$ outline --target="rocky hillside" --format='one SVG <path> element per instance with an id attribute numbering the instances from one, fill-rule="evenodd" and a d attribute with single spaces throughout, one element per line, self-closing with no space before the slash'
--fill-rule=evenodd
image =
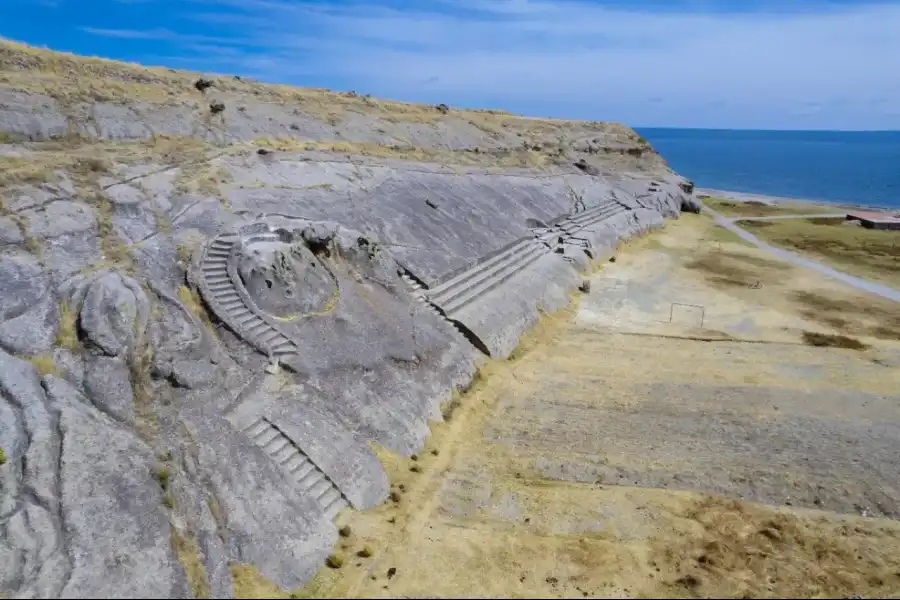
<path id="1" fill-rule="evenodd" d="M 320 568 L 338 537 L 334 521 L 341 510 L 365 510 L 387 500 L 390 485 L 374 451 L 413 455 L 429 433 L 429 422 L 445 418 L 484 360 L 507 357 L 541 312 L 565 306 L 583 271 L 629 236 L 649 231 L 693 204 L 690 186 L 630 129 L 617 124 L 540 120 L 503 113 L 384 101 L 350 92 L 297 88 L 84 58 L 3 42 L 0 46 L 0 542 L 0 594 L 17 597 L 231 597 L 236 579 L 262 576 L 284 589 L 298 587 Z"/>

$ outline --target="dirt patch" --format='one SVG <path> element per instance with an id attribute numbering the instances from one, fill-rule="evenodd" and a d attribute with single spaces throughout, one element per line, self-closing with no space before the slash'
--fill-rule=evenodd
<path id="1" fill-rule="evenodd" d="M 758 285 L 763 280 L 780 279 L 779 273 L 787 270 L 789 266 L 779 262 L 750 255 L 726 251 L 715 252 L 708 251 L 687 262 L 685 266 L 689 269 L 699 271 L 705 274 L 710 282 L 724 287 L 741 287 L 746 288 Z"/>

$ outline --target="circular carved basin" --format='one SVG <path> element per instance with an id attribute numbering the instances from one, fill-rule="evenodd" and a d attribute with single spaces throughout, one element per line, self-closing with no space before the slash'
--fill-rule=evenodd
<path id="1" fill-rule="evenodd" d="M 293 242 L 290 235 L 282 235 L 274 241 L 251 241 L 245 244 L 238 256 L 238 273 L 247 292 L 259 308 L 277 318 L 287 319 L 330 311 L 338 295 L 337 281 L 326 263 L 319 259 L 300 238 Z"/>

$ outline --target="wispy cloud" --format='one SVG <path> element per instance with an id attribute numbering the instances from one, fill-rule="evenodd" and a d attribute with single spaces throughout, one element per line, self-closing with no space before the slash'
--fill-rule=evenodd
<path id="1" fill-rule="evenodd" d="M 900 128 L 895 107 L 900 105 L 900 6 L 894 3 L 808 2 L 662 2 L 562 0 L 434 0 L 428 4 L 388 0 L 329 2 L 274 0 L 185 0 L 177 16 L 169 3 L 173 25 L 158 29 L 137 30 L 84 27 L 91 35 L 137 40 L 163 40 L 174 46 L 176 54 L 199 68 L 247 74 L 265 79 L 312 85 L 325 84 L 404 99 L 467 105 L 488 105 L 541 114 L 621 120 L 637 125 Z"/>

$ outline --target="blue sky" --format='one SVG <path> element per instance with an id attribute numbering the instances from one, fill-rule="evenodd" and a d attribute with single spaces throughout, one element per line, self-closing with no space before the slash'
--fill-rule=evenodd
<path id="1" fill-rule="evenodd" d="M 774 0 L 401 0 L 0 0 L 0 36 L 61 50 L 151 64 L 256 77 L 263 80 L 368 93 L 382 97 L 472 107 L 502 108 L 533 115 L 620 121 L 635 126 L 795 129 L 900 129 L 900 1 Z"/>

